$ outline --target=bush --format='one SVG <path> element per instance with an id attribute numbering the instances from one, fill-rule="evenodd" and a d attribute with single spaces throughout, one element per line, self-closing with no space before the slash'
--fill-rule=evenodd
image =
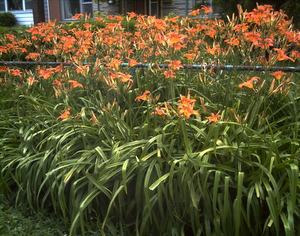
<path id="1" fill-rule="evenodd" d="M 16 24 L 18 23 L 16 18 L 15 15 L 10 12 L 2 12 L 4 13 L 0 13 L 0 26 L 11 27 L 18 25 Z"/>

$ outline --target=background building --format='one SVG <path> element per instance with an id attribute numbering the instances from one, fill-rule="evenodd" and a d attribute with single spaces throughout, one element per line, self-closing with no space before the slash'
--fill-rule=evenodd
<path id="1" fill-rule="evenodd" d="M 36 24 L 40 22 L 47 21 L 45 22 L 56 20 L 60 22 L 65 22 L 70 21 L 75 14 L 84 13 L 90 14 L 92 18 L 95 12 L 99 12 L 103 14 L 115 15 L 120 14 L 126 15 L 127 12 L 134 12 L 138 14 L 151 15 L 155 15 L 158 17 L 164 16 L 173 13 L 177 16 L 186 16 L 191 11 L 196 4 L 203 3 L 207 6 L 212 6 L 212 0 L 0 0 L 0 12 L 7 11 L 12 12 L 17 18 L 19 25 L 27 25 Z M 211 14 L 206 17 L 212 16 Z"/>

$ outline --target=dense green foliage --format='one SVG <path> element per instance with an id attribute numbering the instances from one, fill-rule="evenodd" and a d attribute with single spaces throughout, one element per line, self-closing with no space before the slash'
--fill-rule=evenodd
<path id="1" fill-rule="evenodd" d="M 14 202 L 12 202 L 2 196 L 1 195 L 0 202 L 0 236 L 20 236 L 18 235 L 26 236 L 42 236 L 40 235 L 48 236 L 52 236 L 56 235 L 58 236 L 62 236 L 66 233 L 64 224 L 62 220 L 54 214 L 50 214 L 45 210 L 44 212 L 40 213 L 35 212 L 24 204 L 19 204 L 15 209 Z"/>
<path id="2" fill-rule="evenodd" d="M 14 14 L 10 12 L 0 12 L 0 26 L 8 27 L 12 27 L 17 25 L 17 20 Z"/>
<path id="3" fill-rule="evenodd" d="M 1 90 L 1 192 L 7 197 L 16 192 L 15 203 L 23 203 L 41 213 L 50 211 L 62 218 L 67 232 L 72 236 L 80 232 L 86 236 L 91 229 L 105 235 L 278 235 L 297 236 L 300 232 L 300 174 L 299 169 L 300 148 L 300 72 L 271 72 L 276 66 L 298 66 L 300 58 L 297 48 L 299 44 L 299 32 L 294 32 L 290 26 L 290 22 L 283 14 L 271 12 L 268 7 L 261 6 L 265 19 L 257 19 L 257 15 L 239 12 L 240 17 L 231 18 L 228 23 L 218 20 L 202 19 L 200 10 L 193 12 L 195 17 L 168 17 L 161 19 L 149 16 L 100 16 L 93 20 L 78 15 L 79 23 L 56 25 L 52 22 L 32 27 L 20 38 L 7 34 L 0 37 L 0 55 L 7 60 L 49 61 L 72 62 L 73 66 L 7 65 L 0 66 Z M 191 69 L 182 64 L 223 65 L 260 65 L 265 67 L 265 71 L 220 70 L 216 67 Z M 148 63 L 146 67 L 135 63 Z M 166 65 L 157 68 L 157 63 Z"/>

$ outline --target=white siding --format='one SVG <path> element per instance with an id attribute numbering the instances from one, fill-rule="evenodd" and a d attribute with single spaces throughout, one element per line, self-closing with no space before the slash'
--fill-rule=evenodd
<path id="1" fill-rule="evenodd" d="M 33 12 L 32 10 L 28 10 L 24 11 L 20 10 L 22 11 L 11 11 L 16 17 L 18 21 L 18 24 L 21 25 L 25 25 L 29 26 L 34 24 L 33 17 Z"/>
<path id="2" fill-rule="evenodd" d="M 44 10 L 45 18 L 45 22 L 49 22 L 49 16 L 48 5 L 48 1 L 46 0 L 44 0 Z"/>

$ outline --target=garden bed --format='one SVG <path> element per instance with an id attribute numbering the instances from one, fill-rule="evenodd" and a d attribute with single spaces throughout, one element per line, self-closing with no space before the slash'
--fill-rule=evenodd
<path id="1" fill-rule="evenodd" d="M 51 211 L 62 217 L 70 235 L 74 235 L 81 230 L 82 235 L 93 225 L 104 234 L 141 235 L 298 235 L 300 227 L 296 222 L 300 221 L 299 140 L 300 81 L 298 72 L 270 71 L 275 67 L 298 67 L 299 61 L 300 33 L 292 30 L 291 21 L 281 12 L 275 12 L 267 5 L 246 13 L 239 7 L 239 16 L 234 16 L 226 21 L 202 18 L 203 14 L 211 10 L 205 7 L 190 13 L 189 17 L 179 17 L 169 16 L 162 19 L 130 13 L 126 16 L 98 16 L 94 20 L 80 14 L 74 16 L 80 22 L 67 24 L 43 23 L 31 28 L 21 36 L 6 34 L 0 37 L 0 53 L 2 60 L 11 62 L 0 66 L 1 90 L 1 192 L 8 197 L 11 192 L 17 192 L 15 202 L 24 202 L 41 213 L 50 202 Z M 262 66 L 265 70 L 237 70 L 235 66 Z M 26 61 L 31 63 L 14 66 L 13 61 Z M 188 65 L 203 65 L 192 69 Z M 59 66 L 47 62 L 61 62 Z M 231 65 L 231 69 L 227 70 L 223 65 Z M 49 65 L 37 65 L 41 61 Z"/>

